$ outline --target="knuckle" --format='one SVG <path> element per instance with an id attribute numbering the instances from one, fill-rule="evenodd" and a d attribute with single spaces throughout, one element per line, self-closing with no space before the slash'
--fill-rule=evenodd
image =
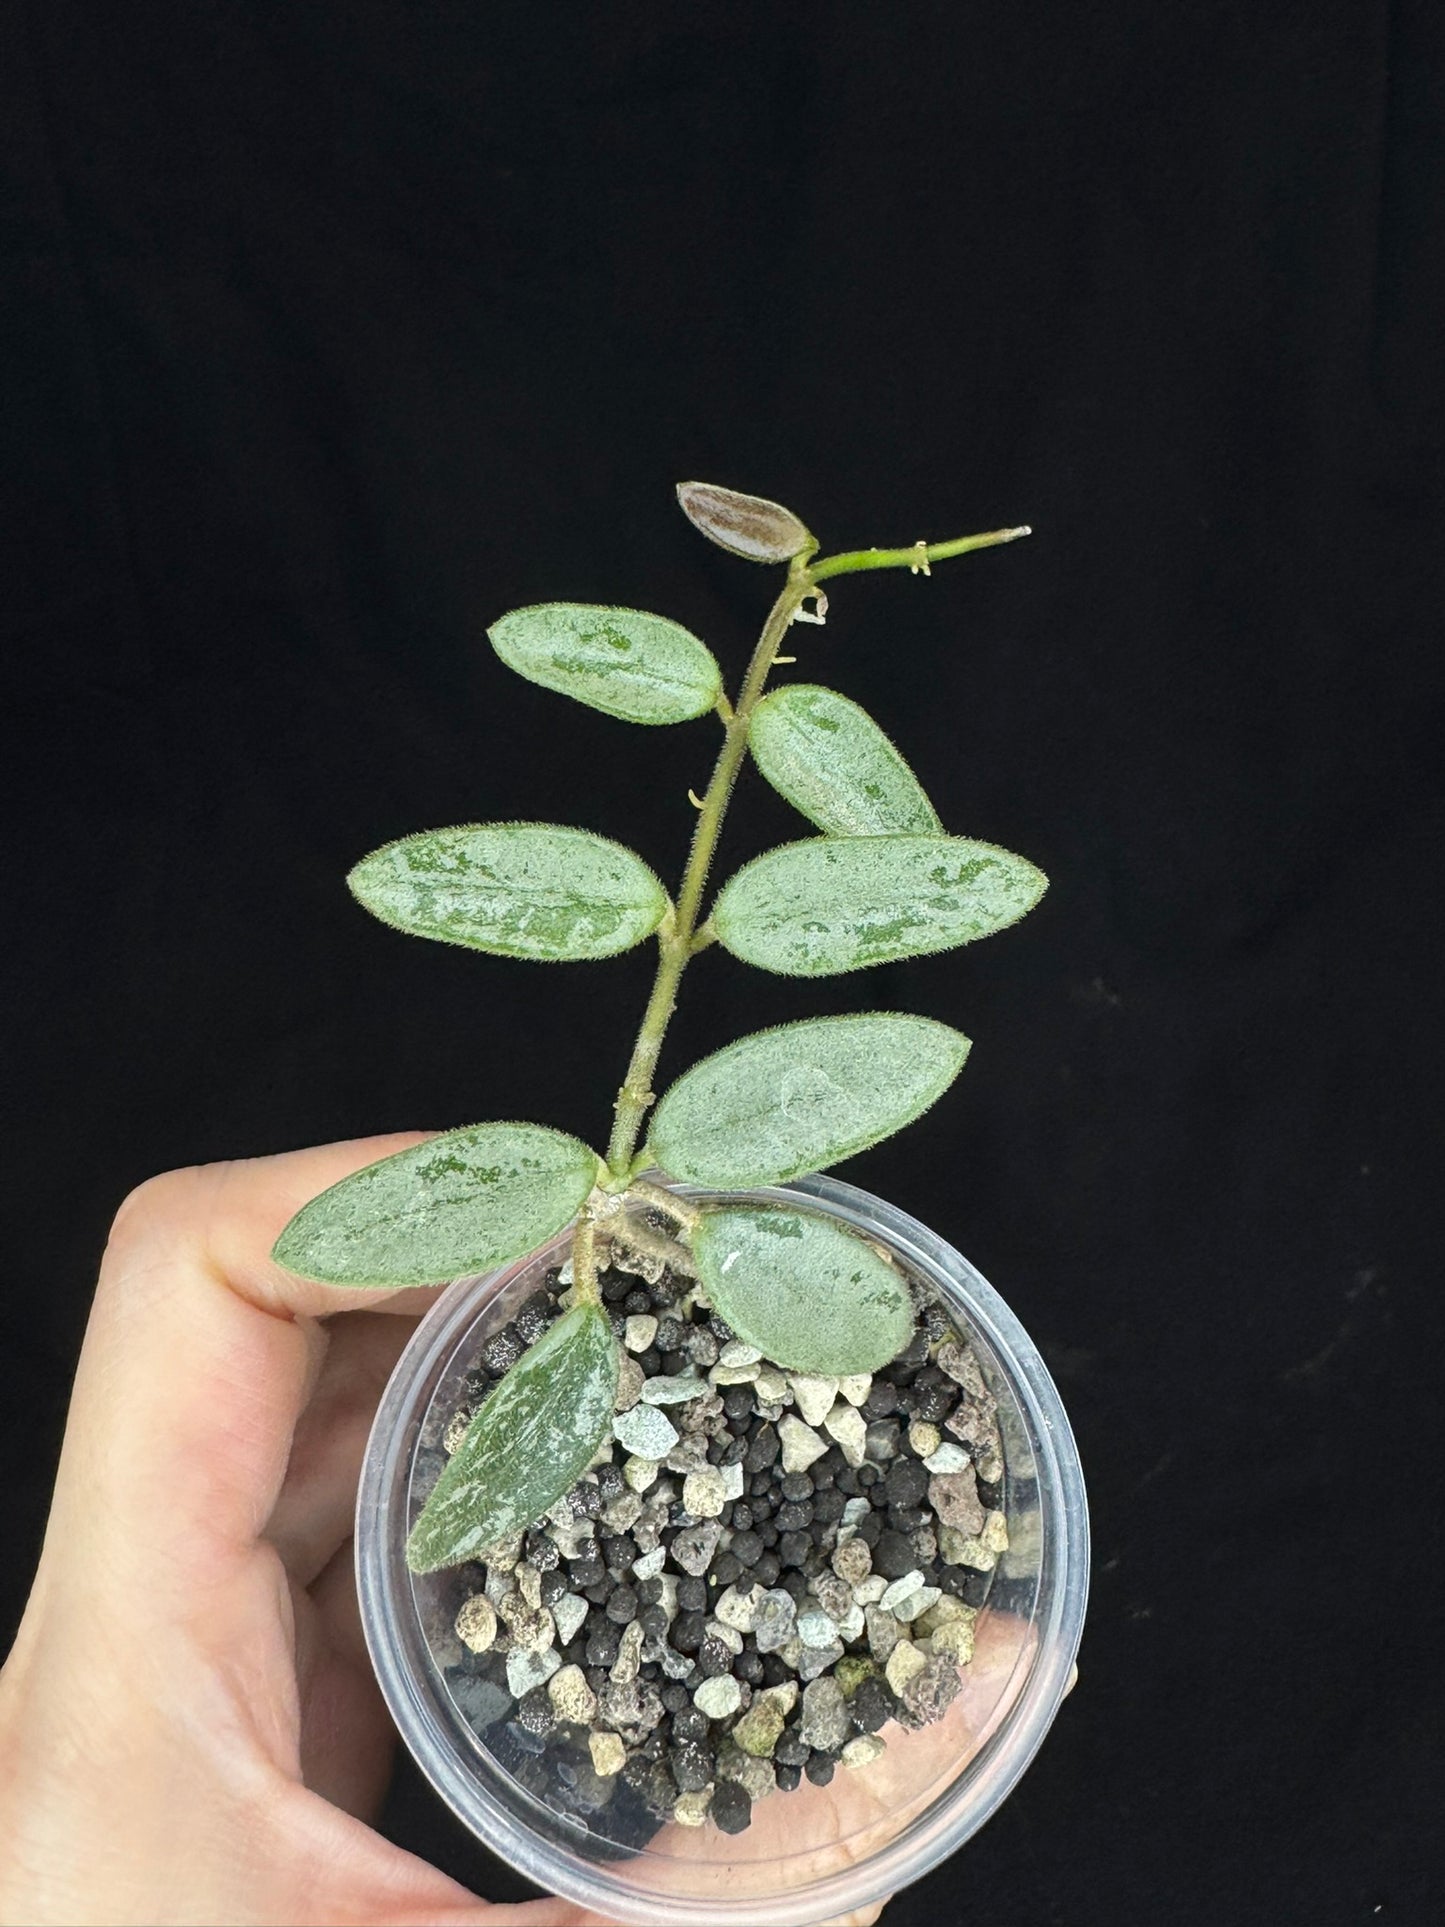
<path id="1" fill-rule="evenodd" d="M 124 1198 L 112 1223 L 107 1246 L 108 1251 L 129 1246 L 155 1233 L 157 1229 L 184 1215 L 196 1197 L 204 1167 L 194 1166 L 174 1169 L 154 1175 L 137 1184 Z"/>

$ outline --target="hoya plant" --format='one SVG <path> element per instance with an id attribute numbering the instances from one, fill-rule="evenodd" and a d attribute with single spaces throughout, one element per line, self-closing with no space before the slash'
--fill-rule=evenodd
<path id="1" fill-rule="evenodd" d="M 1039 900 L 1047 879 L 1020 855 L 946 831 L 912 770 L 880 726 L 846 694 L 806 681 L 768 688 L 795 623 L 826 620 L 825 582 L 858 571 L 899 568 L 928 575 L 932 563 L 1028 534 L 1023 527 L 911 547 L 817 555 L 819 544 L 795 515 L 774 502 L 701 483 L 682 483 L 677 496 L 692 524 L 731 553 L 787 572 L 734 697 L 709 647 L 675 621 L 638 610 L 557 602 L 514 610 L 488 631 L 496 656 L 524 678 L 629 723 L 658 728 L 716 716 L 723 736 L 698 812 L 688 861 L 675 898 L 636 852 L 583 828 L 531 821 L 460 825 L 403 837 L 363 858 L 346 880 L 361 905 L 400 931 L 505 957 L 554 962 L 602 959 L 655 939 L 657 971 L 620 1089 L 605 1151 L 539 1122 L 488 1122 L 446 1132 L 352 1174 L 302 1207 L 276 1240 L 275 1259 L 298 1275 L 342 1286 L 426 1286 L 483 1273 L 529 1254 L 572 1227 L 568 1308 L 486 1396 L 434 1487 L 406 1545 L 409 1568 L 423 1573 L 475 1558 L 536 1521 L 574 1485 L 610 1437 L 621 1362 L 598 1276 L 614 1242 L 696 1279 L 730 1329 L 774 1364 L 802 1374 L 843 1375 L 880 1369 L 910 1341 L 916 1312 L 904 1277 L 874 1245 L 809 1211 L 685 1198 L 642 1175 L 650 1170 L 714 1194 L 781 1184 L 861 1152 L 916 1119 L 952 1084 L 971 1048 L 961 1032 L 927 1017 L 881 1010 L 788 1023 L 741 1038 L 686 1070 L 658 1099 L 654 1087 L 660 1051 L 685 971 L 712 944 L 765 971 L 804 978 L 848 973 L 965 944 L 1011 925 Z M 748 861 L 705 899 L 733 785 L 747 757 L 816 832 Z"/>

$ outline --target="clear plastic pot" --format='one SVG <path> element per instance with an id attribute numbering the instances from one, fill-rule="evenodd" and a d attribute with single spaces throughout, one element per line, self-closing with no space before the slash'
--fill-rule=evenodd
<path id="1" fill-rule="evenodd" d="M 1035 1347 L 1008 1306 L 963 1257 L 919 1222 L 857 1187 L 823 1176 L 726 1197 L 814 1209 L 890 1248 L 972 1344 L 998 1405 L 1010 1545 L 994 1572 L 961 1693 L 940 1723 L 908 1734 L 890 1725 L 888 1751 L 871 1765 L 759 1801 L 750 1828 L 738 1835 L 668 1824 L 641 1850 L 624 1855 L 530 1795 L 494 1758 L 454 1705 L 423 1629 L 445 1574 L 416 1577 L 404 1565 L 403 1545 L 423 1499 L 415 1473 L 421 1453 L 434 1452 L 478 1349 L 566 1254 L 567 1239 L 486 1277 L 454 1283 L 422 1321 L 392 1375 L 374 1421 L 360 1482 L 355 1537 L 360 1614 L 378 1681 L 402 1738 L 439 1795 L 478 1838 L 539 1886 L 621 1920 L 711 1927 L 815 1922 L 872 1903 L 916 1880 L 969 1839 L 1012 1790 L 1044 1738 L 1067 1688 L 1085 1614 L 1089 1526 L 1078 1454 L 1058 1394 Z M 688 1197 L 722 1196 L 679 1185 Z"/>

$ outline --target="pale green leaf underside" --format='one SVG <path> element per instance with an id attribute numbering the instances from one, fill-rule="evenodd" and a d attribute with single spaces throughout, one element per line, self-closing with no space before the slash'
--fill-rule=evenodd
<path id="1" fill-rule="evenodd" d="M 838 1375 L 879 1370 L 907 1344 L 916 1322 L 911 1298 L 901 1276 L 865 1243 L 823 1218 L 775 1207 L 727 1207 L 705 1213 L 693 1236 L 693 1249 L 699 1272 L 716 1309 L 733 1330 L 780 1366 L 808 1373 Z"/>
<path id="2" fill-rule="evenodd" d="M 487 633 L 501 660 L 525 678 L 620 719 L 651 725 L 677 723 L 700 716 L 716 706 L 722 687 L 720 666 L 704 644 L 676 622 L 645 612 L 603 606 L 551 603 L 523 608 L 504 615 Z"/>
<path id="3" fill-rule="evenodd" d="M 906 761 L 868 713 L 847 697 L 819 685 L 794 684 L 778 689 L 763 699 L 752 716 L 749 740 L 753 758 L 769 783 L 825 834 L 837 836 L 941 832 L 939 818 Z"/>
<path id="4" fill-rule="evenodd" d="M 449 827 L 400 839 L 365 857 L 346 880 L 357 899 L 383 921 L 409 933 L 501 955 L 537 961 L 587 960 L 614 955 L 643 941 L 660 924 L 669 902 L 659 879 L 640 858 L 620 844 L 580 829 L 536 822 Z"/>
<path id="5" fill-rule="evenodd" d="M 404 1556 L 411 1572 L 429 1572 L 480 1556 L 499 1542 L 532 1525 L 574 1485 L 610 1431 L 619 1375 L 617 1350 L 606 1314 L 596 1305 L 577 1305 L 567 1312 L 522 1356 L 485 1400 L 457 1450 L 444 1467 L 408 1538 Z"/>
<path id="6" fill-rule="evenodd" d="M 562 1132 L 530 1123 L 495 1122 L 448 1132 L 370 1165 L 325 1190 L 296 1213 L 276 1240 L 272 1255 L 284 1267 L 302 1276 L 344 1286 L 399 1286 L 441 1283 L 488 1271 L 542 1245 L 575 1218 L 597 1179 L 600 1161 L 584 1143 Z"/>
<path id="7" fill-rule="evenodd" d="M 704 534 L 730 552 L 757 562 L 782 562 L 817 544 L 805 526 L 793 512 L 773 501 L 706 483 L 686 482 L 676 486 L 679 503 L 689 520 Z"/>
<path id="8" fill-rule="evenodd" d="M 942 950 L 986 936 L 1014 922 L 1038 901 L 1048 881 L 1029 861 L 995 846 L 953 836 L 877 836 L 861 838 L 822 838 L 793 843 L 764 854 L 735 874 L 722 889 L 711 917 L 723 946 L 745 961 L 780 974 L 810 976 L 838 974 Z"/>
<path id="9" fill-rule="evenodd" d="M 825 1168 L 872 1145 L 916 1119 L 953 1081 L 969 1052 L 970 1040 L 943 1023 L 909 1014 L 872 1013 L 805 1020 L 745 1037 L 689 1069 L 663 1096 L 653 1117 L 648 1148 L 658 1164 L 675 1179 L 722 1188 L 776 1183 Z"/>

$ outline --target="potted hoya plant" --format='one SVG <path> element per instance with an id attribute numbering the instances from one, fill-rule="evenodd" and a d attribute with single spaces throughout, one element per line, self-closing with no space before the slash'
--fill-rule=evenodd
<path id="1" fill-rule="evenodd" d="M 419 1326 L 378 1407 L 358 1498 L 356 1543 L 362 1619 L 380 1682 L 401 1733 L 441 1795 L 480 1837 L 539 1883 L 615 1917 L 662 1921 L 811 1921 L 875 1901 L 936 1863 L 987 1818 L 1029 1762 L 1066 1691 L 1083 1617 L 1088 1536 L 1082 1484 L 1067 1421 L 1037 1352 L 1004 1302 L 942 1237 L 877 1198 L 819 1173 L 919 1118 L 963 1068 L 970 1039 L 935 1019 L 880 1009 L 785 1024 L 739 1039 L 674 1077 L 658 1075 L 667 1025 L 692 964 L 714 944 L 762 970 L 807 978 L 855 971 L 976 941 L 1019 920 L 1047 886 L 1025 857 L 945 831 L 917 778 L 879 725 L 845 694 L 801 680 L 775 682 L 795 624 L 825 621 L 827 582 L 855 571 L 930 566 L 1029 531 L 827 555 L 796 515 L 771 501 L 691 482 L 677 491 L 689 520 L 730 552 L 787 572 L 734 696 L 705 643 L 665 617 L 614 607 L 550 603 L 505 614 L 488 632 L 497 656 L 520 675 L 623 721 L 657 728 L 716 715 L 722 739 L 675 896 L 634 851 L 579 827 L 504 821 L 405 836 L 358 862 L 347 883 L 367 910 L 402 931 L 513 958 L 582 962 L 655 940 L 658 962 L 604 1148 L 537 1122 L 489 1122 L 449 1131 L 355 1173 L 303 1206 L 276 1240 L 276 1260 L 302 1277 L 361 1287 L 450 1284 Z M 748 760 L 815 832 L 753 858 L 708 894 L 729 798 Z"/>

